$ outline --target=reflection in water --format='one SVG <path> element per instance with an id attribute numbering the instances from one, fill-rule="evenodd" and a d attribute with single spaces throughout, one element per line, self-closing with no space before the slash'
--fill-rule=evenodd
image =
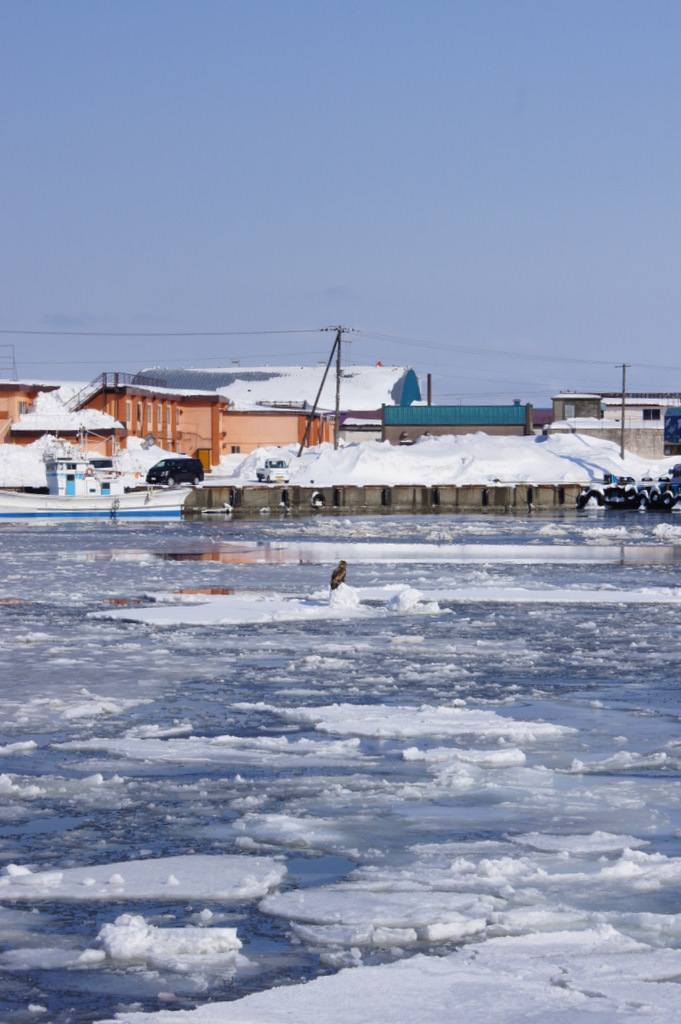
<path id="1" fill-rule="evenodd" d="M 172 591 L 177 594 L 200 595 L 233 595 L 250 591 L 252 592 L 251 588 L 219 587 L 201 587 L 197 588 L 183 588 Z"/>
<path id="2" fill-rule="evenodd" d="M 356 563 L 388 563 L 400 561 L 428 563 L 503 563 L 546 564 L 584 563 L 633 564 L 665 564 L 681 562 L 681 547 L 672 545 L 636 544 L 578 544 L 569 546 L 530 544 L 416 544 L 373 542 L 295 542 L 250 543 L 239 542 L 205 545 L 201 543 L 181 550 L 167 551 L 113 549 L 106 551 L 74 551 L 63 554 L 63 558 L 70 561 L 131 561 L 136 562 L 159 561 L 187 561 L 232 564 L 325 564 L 343 557 Z"/>

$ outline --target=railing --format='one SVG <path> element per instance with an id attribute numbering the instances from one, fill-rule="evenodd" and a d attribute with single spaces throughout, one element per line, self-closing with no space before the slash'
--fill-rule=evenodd
<path id="1" fill-rule="evenodd" d="M 68 411 L 74 411 L 80 408 L 95 394 L 100 390 L 113 389 L 123 386 L 161 387 L 165 387 L 167 382 L 163 379 L 158 379 L 139 374 L 122 373 L 123 372 L 103 372 L 78 392 L 64 405 Z"/>

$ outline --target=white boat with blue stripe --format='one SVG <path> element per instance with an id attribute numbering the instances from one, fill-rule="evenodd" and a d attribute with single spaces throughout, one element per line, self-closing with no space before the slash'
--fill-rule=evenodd
<path id="1" fill-rule="evenodd" d="M 69 444 L 60 444 L 44 455 L 47 484 L 46 488 L 30 491 L 0 490 L 0 520 L 17 519 L 165 519 L 180 518 L 188 488 L 126 488 L 120 471 L 114 459 L 94 454 L 89 455 Z"/>

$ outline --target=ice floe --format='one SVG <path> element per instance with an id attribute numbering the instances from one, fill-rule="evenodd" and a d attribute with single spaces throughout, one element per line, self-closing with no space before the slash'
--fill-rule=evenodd
<path id="1" fill-rule="evenodd" d="M 49 870 L 33 870 L 27 865 L 7 864 L 0 874 L 0 898 L 34 902 L 45 900 L 67 900 L 71 901 L 199 899 L 219 902 L 257 899 L 279 884 L 286 873 L 286 865 L 270 858 L 232 855 L 202 855 L 198 854 Z"/>
<path id="2" fill-rule="evenodd" d="M 391 706 L 342 703 L 319 707 L 285 708 L 277 705 L 238 703 L 232 707 L 243 710 L 265 710 L 286 720 L 308 723 L 318 732 L 385 739 L 401 739 L 421 737 L 483 737 L 494 742 L 531 743 L 543 738 L 557 738 L 574 732 L 572 728 L 541 721 L 524 721 L 513 718 L 505 718 L 493 711 L 466 708 L 460 700 L 452 706 Z"/>
<path id="3" fill-rule="evenodd" d="M 622 1018 L 644 1019 L 651 1024 L 666 1024 L 681 1011 L 681 989 L 676 980 L 681 973 L 681 951 L 655 950 L 604 925 L 580 931 L 493 939 L 446 957 L 417 956 L 389 965 L 343 970 L 333 976 L 319 978 L 303 986 L 281 987 L 258 993 L 230 1003 L 213 1003 L 192 1011 L 149 1014 L 118 1014 L 116 1024 L 288 1024 L 363 1024 L 369 1021 L 397 1024 L 442 1024 L 443 1020 L 471 1024 L 524 1024 L 549 1020 L 563 1024 L 594 1020 L 606 1024 Z"/>

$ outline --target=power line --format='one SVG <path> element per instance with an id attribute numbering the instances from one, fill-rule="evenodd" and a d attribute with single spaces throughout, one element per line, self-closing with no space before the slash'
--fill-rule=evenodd
<path id="1" fill-rule="evenodd" d="M 622 366 L 614 363 L 612 359 L 602 360 L 587 359 L 567 356 L 557 356 L 534 352 L 528 353 L 487 348 L 476 346 L 465 346 L 448 343 L 429 342 L 422 339 L 381 334 L 361 330 L 360 335 L 374 340 L 391 341 L 400 344 L 423 347 L 441 351 L 475 355 L 493 356 L 498 358 L 523 359 L 539 362 L 568 363 L 587 365 L 610 366 Z M 677 366 L 658 364 L 630 363 L 627 365 L 639 368 L 672 371 L 681 371 L 681 366 Z"/>
<path id="2" fill-rule="evenodd" d="M 330 328 L 318 328 L 314 329 L 308 329 L 241 331 L 178 331 L 172 332 L 132 331 L 93 331 L 71 330 L 20 330 L 0 329 L 0 335 L 42 336 L 89 337 L 216 337 L 239 336 L 274 335 L 317 333 Z"/>
<path id="3" fill-rule="evenodd" d="M 21 360 L 22 365 L 101 365 L 102 359 L 76 360 L 57 360 L 45 358 L 41 360 Z M 283 354 L 281 352 L 256 354 L 250 352 L 248 357 L 237 355 L 228 358 L 256 358 L 263 359 L 279 357 Z M 204 356 L 192 354 L 192 361 L 211 362 L 223 362 L 226 356 Z M 125 359 L 126 363 L 141 364 L 148 365 L 158 359 L 156 355 L 146 357 L 138 357 L 134 359 Z M 287 358 L 292 356 L 301 357 L 311 355 L 306 351 L 294 352 L 283 353 Z M 177 358 L 175 359 L 163 359 L 167 364 L 181 364 L 185 360 Z"/>

